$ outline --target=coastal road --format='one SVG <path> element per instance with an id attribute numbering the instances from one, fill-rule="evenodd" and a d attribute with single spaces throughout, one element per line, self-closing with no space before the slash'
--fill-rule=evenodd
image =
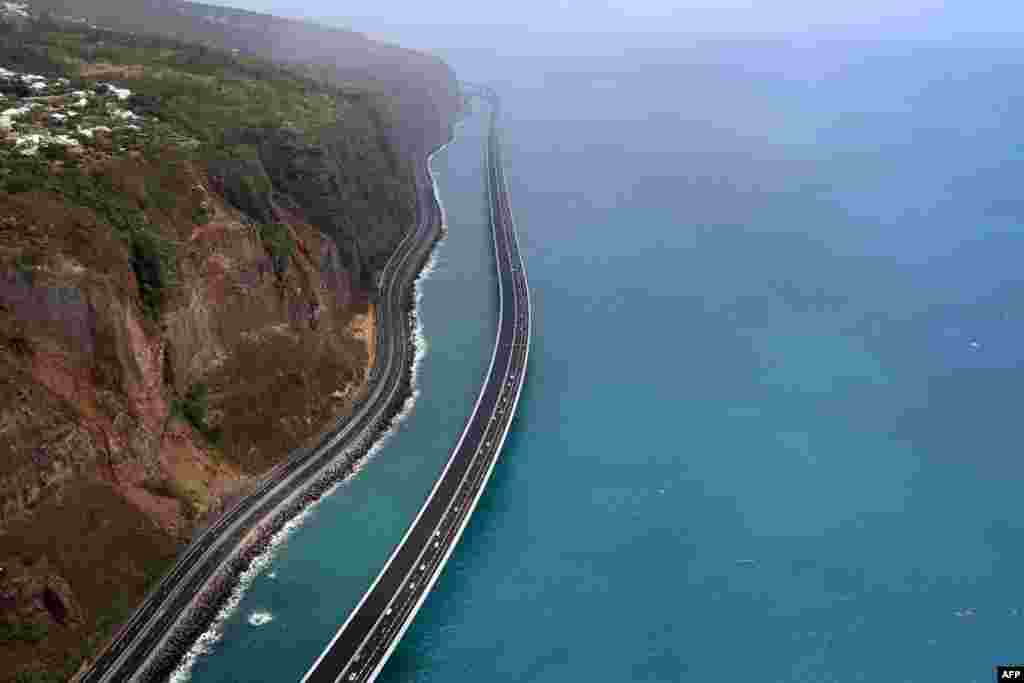
<path id="1" fill-rule="evenodd" d="M 499 323 L 493 354 L 478 400 L 463 432 L 430 495 L 375 581 L 303 678 L 301 683 L 370 682 L 376 678 L 433 586 L 462 533 L 488 481 L 510 427 L 524 382 L 532 329 L 528 283 L 510 207 L 501 154 L 499 119 L 501 102 L 493 90 L 482 86 L 465 87 L 463 92 L 472 92 L 489 101 L 491 114 L 489 134 L 485 148 L 488 195 L 499 287 Z"/>
<path id="2" fill-rule="evenodd" d="M 79 679 L 83 683 L 108 683 L 152 678 L 174 664 L 187 646 L 175 631 L 183 615 L 210 580 L 260 522 L 293 499 L 329 466 L 337 466 L 340 455 L 353 443 L 368 442 L 404 397 L 413 353 L 409 312 L 412 305 L 413 284 L 441 230 L 440 210 L 435 200 L 427 160 L 417 170 L 418 212 L 417 225 L 401 242 L 382 272 L 378 297 L 377 361 L 370 374 L 368 396 L 347 419 L 338 421 L 313 448 L 299 449 L 262 478 L 257 490 L 220 516 L 186 548 L 169 571 Z"/>

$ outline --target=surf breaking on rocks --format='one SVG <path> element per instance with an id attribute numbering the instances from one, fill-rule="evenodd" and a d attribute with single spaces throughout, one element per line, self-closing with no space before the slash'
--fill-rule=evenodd
<path id="1" fill-rule="evenodd" d="M 409 369 L 408 393 L 400 408 L 361 457 L 350 458 L 365 445 L 361 442 L 353 443 L 341 453 L 307 486 L 295 492 L 268 518 L 263 520 L 249 535 L 253 540 L 240 546 L 218 571 L 193 601 L 173 628 L 169 639 L 144 670 L 141 680 L 155 680 L 166 677 L 169 683 L 185 683 L 191 680 L 191 673 L 199 658 L 212 653 L 216 643 L 222 638 L 225 626 L 238 609 L 246 592 L 256 578 L 268 567 L 278 551 L 293 533 L 312 517 L 319 504 L 361 471 L 386 445 L 413 411 L 420 392 L 418 384 L 420 365 L 427 354 L 428 346 L 419 310 L 423 297 L 422 283 L 438 269 L 438 253 L 447 236 L 447 221 L 436 180 L 429 163 L 455 139 L 454 133 L 452 138 L 428 157 L 428 168 L 434 200 L 440 210 L 440 229 L 427 258 L 413 285 L 413 305 L 409 313 L 413 356 Z"/>

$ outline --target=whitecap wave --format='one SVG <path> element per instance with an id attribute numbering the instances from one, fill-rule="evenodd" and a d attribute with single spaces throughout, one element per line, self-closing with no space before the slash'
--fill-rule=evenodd
<path id="1" fill-rule="evenodd" d="M 198 658 L 212 652 L 215 644 L 222 638 L 225 625 L 237 610 L 246 591 L 258 575 L 268 567 L 278 550 L 293 532 L 303 525 L 312 515 L 321 502 L 337 489 L 345 480 L 336 483 L 325 491 L 323 495 L 313 501 L 297 515 L 284 524 L 282 528 L 272 536 L 265 551 L 253 559 L 249 567 L 243 572 L 224 605 L 219 611 L 208 629 L 197 640 L 184 656 L 181 662 L 168 679 L 168 683 L 185 683 L 191 679 L 191 672 Z M 277 572 L 271 572 L 275 577 Z"/>
<path id="2" fill-rule="evenodd" d="M 257 611 L 249 615 L 248 622 L 251 625 L 257 627 L 261 626 L 273 621 L 274 617 L 269 611 Z"/>

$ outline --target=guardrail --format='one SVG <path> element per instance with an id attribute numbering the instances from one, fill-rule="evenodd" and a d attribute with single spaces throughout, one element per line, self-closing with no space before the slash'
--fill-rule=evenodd
<path id="1" fill-rule="evenodd" d="M 501 160 L 497 121 L 500 109 L 496 94 L 488 88 L 479 88 L 480 95 L 492 101 L 491 127 L 485 148 L 488 196 L 498 276 L 499 304 L 498 328 L 490 367 L 465 429 L 429 496 L 373 583 L 303 679 L 303 683 L 369 682 L 378 675 L 436 581 L 465 528 L 490 477 L 510 427 L 522 391 L 532 330 L 528 283 L 511 214 Z"/>
<path id="2" fill-rule="evenodd" d="M 83 683 L 108 683 L 132 677 L 159 646 L 178 619 L 183 602 L 187 603 L 233 552 L 244 537 L 265 516 L 293 495 L 299 487 L 316 478 L 325 466 L 338 457 L 341 441 L 352 435 L 355 442 L 362 442 L 377 428 L 395 401 L 395 396 L 405 380 L 406 364 L 396 367 L 397 362 L 411 357 L 411 342 L 407 314 L 404 310 L 406 294 L 440 229 L 432 199 L 421 203 L 421 214 L 414 229 L 404 238 L 385 266 L 382 281 L 386 285 L 379 299 L 380 309 L 377 337 L 377 361 L 369 376 L 367 399 L 348 417 L 338 420 L 314 448 L 298 448 L 282 463 L 263 476 L 257 490 L 228 509 L 191 542 L 173 566 L 150 592 L 139 607 L 100 653 L 92 665 L 79 680 Z M 180 583 L 187 579 L 190 590 L 185 595 Z M 385 324 L 393 327 L 391 335 L 384 331 Z M 301 473 L 303 481 L 288 481 Z M 420 264 L 409 261 L 418 255 Z"/>

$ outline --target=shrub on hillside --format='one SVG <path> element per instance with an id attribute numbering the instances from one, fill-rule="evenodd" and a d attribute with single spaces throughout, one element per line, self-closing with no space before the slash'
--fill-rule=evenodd
<path id="1" fill-rule="evenodd" d="M 161 210 L 168 211 L 172 210 L 177 206 L 178 198 L 172 193 L 163 188 L 160 178 L 148 177 L 146 181 L 146 194 L 147 204 L 155 207 Z"/>
<path id="2" fill-rule="evenodd" d="M 48 632 L 47 626 L 30 623 L 24 623 L 4 621 L 0 621 L 0 643 L 6 643 L 19 641 L 32 643 L 39 642 L 47 636 Z"/>
<path id="3" fill-rule="evenodd" d="M 212 427 L 208 424 L 208 386 L 202 383 L 198 383 L 191 386 L 184 397 L 175 401 L 172 407 L 174 413 L 188 422 L 213 445 L 220 446 L 222 435 L 219 429 Z"/>
<path id="4" fill-rule="evenodd" d="M 176 283 L 175 251 L 172 245 L 150 229 L 140 229 L 132 232 L 130 237 L 131 251 L 131 263 L 138 282 L 144 312 L 151 320 L 158 320 L 162 310 L 166 290 Z"/>
<path id="5" fill-rule="evenodd" d="M 15 155 L 4 160 L 2 164 L 3 179 L 3 188 L 6 192 L 14 194 L 43 188 L 47 182 L 48 174 L 45 166 L 36 157 L 23 157 L 19 155 Z"/>
<path id="6" fill-rule="evenodd" d="M 288 226 L 284 223 L 275 222 L 260 224 L 258 228 L 260 237 L 266 250 L 270 253 L 276 275 L 282 275 L 287 268 L 295 249 L 295 244 Z"/>
<path id="7" fill-rule="evenodd" d="M 258 158 L 247 158 L 240 156 L 251 152 L 244 146 L 235 146 L 229 151 L 239 155 L 210 162 L 208 169 L 210 177 L 218 179 L 217 184 L 221 187 L 224 196 L 231 205 L 258 222 L 266 222 L 273 219 L 273 212 L 270 197 L 272 186 L 271 182 Z"/>

